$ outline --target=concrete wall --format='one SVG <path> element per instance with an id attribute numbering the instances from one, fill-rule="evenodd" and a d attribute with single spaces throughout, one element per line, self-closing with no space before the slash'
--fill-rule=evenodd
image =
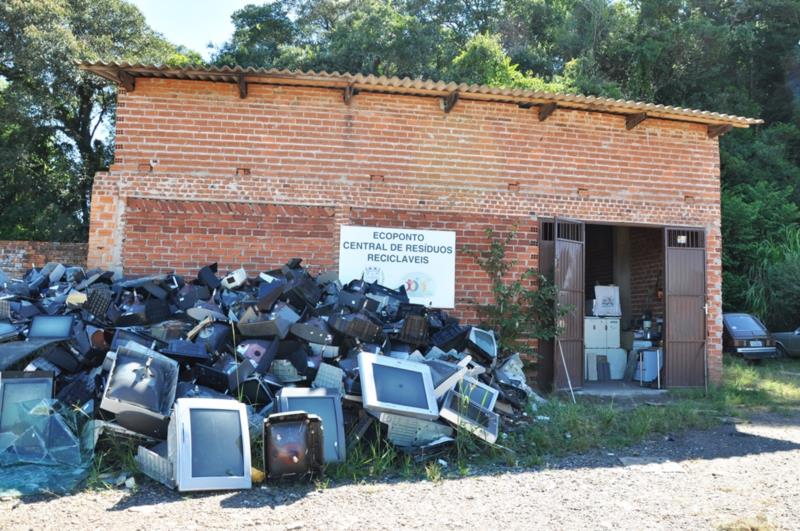
<path id="1" fill-rule="evenodd" d="M 289 255 L 308 256 L 319 268 L 336 266 L 339 226 L 342 222 L 458 230 L 457 246 L 483 244 L 482 227 L 522 227 L 510 253 L 521 267 L 538 265 L 536 224 L 540 216 L 560 216 L 610 223 L 699 226 L 705 229 L 708 243 L 709 343 L 710 375 L 719 379 L 721 367 L 719 156 L 717 139 L 709 139 L 704 125 L 649 119 L 629 132 L 621 115 L 558 109 L 544 123 L 537 120 L 536 111 L 509 104 L 460 100 L 448 115 L 441 110 L 439 98 L 360 93 L 346 106 L 339 90 L 251 84 L 246 99 L 241 99 L 235 84 L 138 78 L 134 92 L 119 91 L 116 161 L 109 172 L 96 175 L 88 262 L 132 272 L 194 268 L 205 261 L 220 260 L 222 267 L 273 267 Z M 460 255 L 457 263 L 456 312 L 467 316 L 471 300 L 488 300 L 488 282 L 472 261 Z"/>

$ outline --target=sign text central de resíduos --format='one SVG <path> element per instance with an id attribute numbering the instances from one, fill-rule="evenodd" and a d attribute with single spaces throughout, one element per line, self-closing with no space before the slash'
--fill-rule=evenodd
<path id="1" fill-rule="evenodd" d="M 411 302 L 439 308 L 454 308 L 455 260 L 455 232 L 374 227 L 348 226 L 342 225 L 340 235 L 339 276 L 343 283 L 362 276 L 368 282 L 376 281 L 388 287 L 397 288 L 405 286 Z"/>

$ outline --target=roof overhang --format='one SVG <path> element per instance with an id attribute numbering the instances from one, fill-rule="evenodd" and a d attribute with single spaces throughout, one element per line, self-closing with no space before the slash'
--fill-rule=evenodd
<path id="1" fill-rule="evenodd" d="M 447 112 L 460 100 L 472 100 L 516 104 L 522 107 L 539 106 L 539 119 L 544 120 L 557 108 L 602 112 L 626 116 L 626 128 L 632 129 L 647 118 L 654 118 L 708 125 L 709 137 L 716 137 L 735 127 L 743 128 L 763 123 L 764 120 L 670 106 L 573 94 L 553 93 L 520 89 L 449 83 L 438 81 L 357 74 L 349 74 L 235 67 L 196 66 L 181 68 L 162 66 L 124 63 L 82 62 L 79 67 L 133 91 L 137 78 L 154 78 L 237 83 L 241 98 L 247 97 L 247 86 L 252 83 L 338 89 L 343 91 L 344 100 L 349 103 L 353 95 L 362 92 L 374 92 L 443 98 L 442 108 Z"/>

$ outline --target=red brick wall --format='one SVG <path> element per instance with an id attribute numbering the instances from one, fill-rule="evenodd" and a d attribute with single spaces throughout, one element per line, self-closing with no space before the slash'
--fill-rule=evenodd
<path id="1" fill-rule="evenodd" d="M 337 248 L 333 208 L 310 206 L 274 205 L 225 202 L 171 201 L 132 198 L 127 201 L 125 216 L 126 236 L 122 252 L 122 264 L 126 273 L 141 273 L 175 271 L 181 274 L 195 274 L 202 265 L 217 261 L 222 272 L 243 267 L 252 274 L 277 267 L 294 257 L 303 258 L 305 264 L 317 271 L 334 267 L 333 257 Z"/>
<path id="2" fill-rule="evenodd" d="M 48 262 L 58 262 L 66 265 L 85 266 L 87 255 L 87 243 L 23 241 L 6 241 L 0 240 L 0 269 L 12 278 L 20 278 L 31 266 L 40 267 Z"/>
<path id="3" fill-rule="evenodd" d="M 537 121 L 536 110 L 509 104 L 460 100 L 450 113 L 443 113 L 438 98 L 360 93 L 346 106 L 340 90 L 250 84 L 247 98 L 241 100 L 235 84 L 139 78 L 134 92 L 119 91 L 116 163 L 95 181 L 89 260 L 91 264 L 144 268 L 150 262 L 181 268 L 194 261 L 175 246 L 162 246 L 150 255 L 134 255 L 134 241 L 170 242 L 163 230 L 133 208 L 141 198 L 167 201 L 161 209 L 188 202 L 259 205 L 266 209 L 284 206 L 334 209 L 331 242 L 305 248 L 319 264 L 335 264 L 339 224 L 352 222 L 350 208 L 393 212 L 385 221 L 401 220 L 430 228 L 425 215 L 453 216 L 442 224 L 457 227 L 465 220 L 482 220 L 482 224 L 533 224 L 538 216 L 565 216 L 607 223 L 691 225 L 705 228 L 708 236 L 710 372 L 717 379 L 721 370 L 719 194 L 719 160 L 717 139 L 708 139 L 704 125 L 649 119 L 631 131 L 626 129 L 624 116 L 558 109 L 544 122 Z M 228 263 L 237 264 L 253 251 L 272 258 L 282 254 L 267 238 L 261 245 L 245 239 L 234 246 L 209 245 L 208 257 L 231 254 Z M 483 289 L 461 256 L 457 268 L 458 298 Z M 536 265 L 536 244 L 521 237 L 514 252 Z M 226 227 L 241 231 L 256 230 L 259 214 L 247 215 L 252 223 L 227 217 Z M 164 214 L 168 231 L 180 213 Z M 308 241 L 324 239 L 313 228 Z"/>
<path id="4" fill-rule="evenodd" d="M 603 225 L 587 225 L 585 235 L 585 299 L 594 299 L 594 285 L 609 285 L 614 284 L 614 244 L 612 227 Z"/>
<path id="5" fill-rule="evenodd" d="M 172 201 L 132 198 L 127 203 L 125 216 L 126 236 L 122 252 L 125 273 L 136 274 L 172 271 L 192 275 L 205 263 L 218 262 L 222 271 L 243 267 L 251 274 L 274 268 L 294 257 L 301 257 L 314 273 L 338 267 L 339 226 L 335 223 L 336 209 L 325 207 L 255 204 L 223 202 Z M 520 224 L 516 218 L 415 211 L 398 212 L 388 209 L 347 208 L 342 209 L 343 223 L 352 225 L 456 231 L 457 250 L 456 314 L 470 321 L 477 319 L 473 305 L 489 302 L 489 281 L 474 259 L 462 250 L 467 248 L 479 251 L 489 249 L 485 231 L 491 227 L 500 239 L 514 230 L 518 241 L 508 249 L 510 259 L 518 263 L 515 271 L 534 265 L 537 227 L 531 222 Z"/>
<path id="6" fill-rule="evenodd" d="M 658 301 L 656 289 L 664 287 L 664 264 L 663 231 L 650 229 L 632 228 L 630 232 L 631 252 L 631 315 L 634 320 L 639 319 L 646 310 L 651 310 L 654 317 L 664 317 L 664 304 L 663 299 Z"/>

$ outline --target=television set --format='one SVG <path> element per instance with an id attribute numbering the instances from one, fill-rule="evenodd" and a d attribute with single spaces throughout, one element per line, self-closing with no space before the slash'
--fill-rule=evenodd
<path id="1" fill-rule="evenodd" d="M 343 462 L 346 457 L 346 448 L 341 398 L 341 394 L 336 390 L 325 388 L 293 388 L 285 387 L 279 391 L 277 396 L 278 412 L 285 412 L 300 411 L 319 416 L 322 420 L 324 462 Z"/>
<path id="2" fill-rule="evenodd" d="M 497 439 L 499 432 L 499 415 L 472 401 L 469 396 L 451 390 L 445 397 L 441 410 L 441 417 L 456 426 L 464 429 L 476 436 L 490 443 L 494 443 Z"/>
<path id="3" fill-rule="evenodd" d="M 74 317 L 70 315 L 62 316 L 36 315 L 32 320 L 28 334 L 28 339 L 69 339 L 72 334 L 72 330 L 74 321 Z"/>
<path id="4" fill-rule="evenodd" d="M 316 415 L 296 411 L 285 413 L 274 413 L 265 419 L 263 425 L 263 458 L 268 478 L 276 480 L 281 479 L 321 476 L 323 467 L 323 439 L 322 420 Z"/>
<path id="5" fill-rule="evenodd" d="M 374 413 L 386 412 L 412 416 L 429 420 L 438 419 L 439 413 L 433 385 L 433 380 L 430 368 L 423 363 L 382 356 L 362 351 L 358 355 L 359 375 L 364 407 Z"/>
<path id="6" fill-rule="evenodd" d="M 175 403 L 170 425 L 168 444 L 171 461 L 175 467 L 175 481 L 179 491 L 192 491 L 251 488 L 251 460 L 249 427 L 245 405 L 235 400 L 204 398 L 179 398 Z"/>
<path id="7" fill-rule="evenodd" d="M 118 424 L 131 430 L 162 440 L 166 437 L 169 420 L 170 409 L 175 398 L 179 373 L 179 367 L 177 362 L 159 353 L 128 341 L 127 345 L 107 354 L 105 364 L 110 367 L 109 374 L 100 405 L 100 409 L 114 415 Z"/>
<path id="8" fill-rule="evenodd" d="M 2 371 L 0 375 L 0 432 L 10 432 L 20 436 L 29 425 L 21 415 L 20 404 L 43 399 L 51 399 L 53 395 L 53 388 L 54 376 L 52 372 L 42 371 Z"/>

